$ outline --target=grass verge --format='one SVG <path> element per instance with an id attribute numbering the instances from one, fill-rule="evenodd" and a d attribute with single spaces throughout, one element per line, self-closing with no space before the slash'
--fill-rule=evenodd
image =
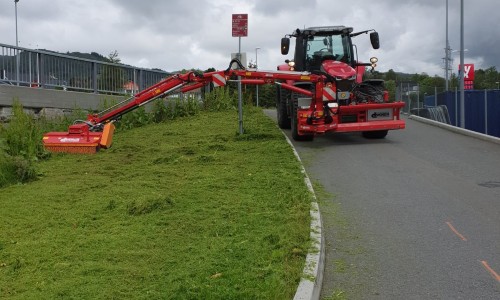
<path id="1" fill-rule="evenodd" d="M 300 277 L 308 249 L 310 196 L 305 186 L 299 166 L 290 148 L 273 122 L 256 109 L 250 109 L 245 112 L 245 135 L 237 136 L 237 115 L 234 111 L 201 113 L 195 117 L 183 118 L 117 133 L 113 147 L 96 155 L 54 155 L 51 160 L 38 163 L 43 178 L 33 182 L 8 186 L 0 191 L 0 298 L 25 299 L 159 299 L 292 299 Z"/>

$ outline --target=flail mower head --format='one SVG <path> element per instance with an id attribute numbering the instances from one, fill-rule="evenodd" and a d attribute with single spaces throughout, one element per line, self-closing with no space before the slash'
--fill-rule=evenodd
<path id="1" fill-rule="evenodd" d="M 70 126 L 68 132 L 54 132 L 46 133 L 43 137 L 44 148 L 51 152 L 90 154 L 96 153 L 101 147 L 106 149 L 111 146 L 113 134 L 115 127 L 110 121 L 102 127 L 102 132 L 91 132 L 92 124 L 86 123 L 75 124 Z"/>

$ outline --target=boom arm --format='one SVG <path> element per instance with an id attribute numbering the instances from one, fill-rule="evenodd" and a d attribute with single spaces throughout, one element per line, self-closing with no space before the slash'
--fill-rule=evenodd
<path id="1" fill-rule="evenodd" d="M 259 85 L 275 83 L 278 80 L 288 80 L 318 82 L 320 80 L 320 76 L 305 73 L 276 71 L 271 72 L 263 71 L 252 71 L 246 70 L 238 60 L 235 59 L 230 62 L 230 67 L 224 71 L 218 71 L 206 73 L 201 73 L 191 72 L 184 74 L 179 74 L 173 75 L 146 89 L 137 94 L 133 97 L 126 100 L 97 114 L 89 115 L 88 120 L 91 124 L 107 123 L 115 120 L 121 116 L 160 97 L 164 97 L 174 92 L 179 91 L 183 93 L 200 88 L 212 82 L 217 82 L 216 86 L 224 86 L 229 78 L 241 75 L 243 84 L 250 84 Z M 306 95 L 311 96 L 311 92 L 291 86 L 285 86 L 283 87 Z M 237 64 L 240 69 L 231 69 L 232 64 Z"/>
<path id="2" fill-rule="evenodd" d="M 175 74 L 144 90 L 132 97 L 99 113 L 88 115 L 87 120 L 70 126 L 68 132 L 51 132 L 44 135 L 43 142 L 46 149 L 53 152 L 94 153 L 100 148 L 107 148 L 111 146 L 114 127 L 113 122 L 123 115 L 158 98 L 166 96 L 177 91 L 186 92 L 200 88 L 212 82 L 217 87 L 226 85 L 228 79 L 238 76 L 242 78 L 242 84 L 254 84 L 258 85 L 274 83 L 278 80 L 289 80 L 319 83 L 321 76 L 303 72 L 246 70 L 238 60 L 232 60 L 228 69 L 221 71 L 202 73 L 191 72 L 184 74 Z M 312 92 L 282 83 L 282 87 L 312 97 Z M 231 69 L 232 64 L 237 64 L 240 69 Z"/>
<path id="3" fill-rule="evenodd" d="M 352 96 L 352 93 L 339 93 L 331 83 L 331 78 L 324 73 L 316 73 L 288 71 L 263 71 L 251 69 L 245 69 L 238 60 L 232 60 L 227 70 L 204 73 L 191 72 L 184 74 L 175 74 L 150 87 L 130 98 L 100 113 L 88 115 L 87 120 L 70 126 L 68 132 L 52 132 L 44 135 L 43 142 L 46 149 L 53 152 L 94 153 L 100 148 L 107 148 L 111 146 L 114 127 L 113 122 L 123 115 L 158 98 L 166 96 L 174 92 L 186 92 L 200 88 L 210 83 L 217 87 L 226 85 L 227 81 L 233 81 L 236 77 L 241 78 L 241 83 L 254 85 L 275 84 L 294 93 L 303 94 L 302 98 L 292 100 L 301 103 L 293 103 L 293 113 L 289 116 L 296 119 L 297 134 L 311 136 L 329 131 L 349 132 L 354 131 L 385 131 L 393 129 L 403 129 L 405 125 L 404 121 L 399 118 L 400 109 L 404 106 L 403 102 L 370 104 L 355 103 L 351 106 L 339 106 L 336 98 Z M 303 88 L 300 84 L 293 85 L 289 82 L 308 82 L 310 89 Z M 232 64 L 237 64 L 238 69 L 231 69 Z"/>
<path id="4" fill-rule="evenodd" d="M 185 74 L 179 74 L 173 75 L 146 89 L 135 95 L 135 96 L 124 101 L 97 114 L 89 115 L 88 121 L 94 124 L 107 123 L 115 120 L 125 114 L 158 98 L 163 97 L 176 91 L 181 87 L 193 81 L 193 78 L 196 76 L 194 72 L 190 72 Z"/>

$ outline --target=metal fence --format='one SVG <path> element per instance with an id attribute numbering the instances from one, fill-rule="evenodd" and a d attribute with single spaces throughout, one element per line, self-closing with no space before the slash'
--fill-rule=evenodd
<path id="1" fill-rule="evenodd" d="M 497 137 L 500 137 L 500 90 L 468 90 L 464 91 L 464 128 L 477 132 Z M 448 110 L 451 125 L 461 127 L 461 117 L 460 92 L 456 89 L 452 91 L 445 92 L 430 96 L 425 97 L 425 105 L 431 107 L 442 105 L 446 106 Z"/>
<path id="2" fill-rule="evenodd" d="M 48 51 L 30 49 L 8 45 L 0 43 L 0 84 L 6 84 L 38 88 L 55 89 L 95 93 L 118 94 L 134 94 L 158 82 L 170 74 L 160 70 L 145 69 L 121 64 L 116 64 L 70 56 Z"/>
<path id="3" fill-rule="evenodd" d="M 444 87 L 434 87 L 418 85 L 417 83 L 408 82 L 398 83 L 396 90 L 396 97 L 406 103 L 404 111 L 410 114 L 419 113 L 428 108 L 437 108 L 441 106 L 445 106 L 450 124 L 458 127 L 462 127 L 461 118 L 460 91 L 456 87 L 446 92 Z M 500 89 L 493 90 L 465 90 L 464 105 L 464 128 L 477 132 L 497 137 L 500 137 Z"/>
<path id="4" fill-rule="evenodd" d="M 404 101 L 406 105 L 403 110 L 404 112 L 411 113 L 411 109 L 417 109 L 425 107 L 425 99 L 430 96 L 434 97 L 435 96 L 445 91 L 445 87 L 439 87 L 427 86 L 421 85 L 415 82 L 399 82 L 396 87 L 396 99 Z"/>

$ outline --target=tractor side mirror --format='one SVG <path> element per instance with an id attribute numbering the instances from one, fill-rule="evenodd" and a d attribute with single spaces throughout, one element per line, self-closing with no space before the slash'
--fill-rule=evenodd
<path id="1" fill-rule="evenodd" d="M 281 39 L 281 51 L 282 55 L 287 55 L 289 51 L 290 41 L 290 39 L 285 37 Z"/>
<path id="2" fill-rule="evenodd" d="M 378 32 L 371 32 L 370 35 L 370 39 L 372 46 L 374 49 L 378 49 L 380 48 L 380 44 Z"/>

